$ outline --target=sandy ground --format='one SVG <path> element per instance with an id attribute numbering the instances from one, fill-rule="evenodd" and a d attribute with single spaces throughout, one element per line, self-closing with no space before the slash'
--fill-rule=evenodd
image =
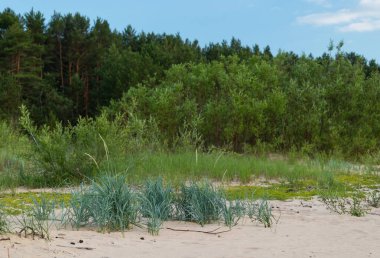
<path id="1" fill-rule="evenodd" d="M 175 222 L 168 222 L 164 224 L 159 236 L 152 236 L 142 229 L 136 228 L 125 233 L 123 237 L 121 233 L 102 234 L 92 231 L 70 231 L 66 230 L 52 231 L 52 241 L 27 239 L 14 235 L 10 235 L 10 240 L 0 241 L 0 258 L 74 257 L 102 258 L 135 257 L 229 257 L 233 258 L 248 257 L 353 257 L 380 257 L 380 209 L 373 209 L 370 214 L 362 218 L 333 214 L 326 210 L 322 203 L 316 200 L 305 202 L 295 200 L 287 202 L 272 202 L 277 215 L 281 212 L 281 216 L 277 225 L 270 229 L 251 222 L 247 219 L 228 232 L 217 234 L 209 234 L 193 232 L 182 232 L 169 230 L 168 228 L 210 231 L 220 227 L 220 225 L 209 225 L 203 228 L 193 223 Z M 222 226 L 219 231 L 227 229 Z"/>

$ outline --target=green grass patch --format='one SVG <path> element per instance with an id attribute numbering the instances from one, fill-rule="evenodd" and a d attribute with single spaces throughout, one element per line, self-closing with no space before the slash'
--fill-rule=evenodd
<path id="1" fill-rule="evenodd" d="M 319 196 L 332 191 L 338 195 L 342 197 L 346 197 L 351 195 L 355 188 L 347 184 L 340 183 L 336 183 L 330 187 L 326 187 L 318 181 L 312 180 L 307 180 L 303 181 L 300 181 L 295 184 L 283 183 L 275 184 L 271 184 L 264 186 L 234 186 L 226 188 L 226 195 L 228 199 L 232 200 L 248 198 L 252 196 L 256 198 L 266 198 L 270 200 L 284 200 L 295 199 L 293 198 L 308 200 L 315 196 Z"/>
<path id="2" fill-rule="evenodd" d="M 341 183 L 347 185 L 349 185 L 355 187 L 365 187 L 373 189 L 376 189 L 380 187 L 380 175 L 374 174 L 362 174 L 352 173 L 350 174 L 341 174 L 336 176 L 336 180 Z"/>
<path id="3" fill-rule="evenodd" d="M 275 184 L 277 185 L 272 185 L 268 187 L 252 186 L 238 186 L 230 187 L 225 190 L 227 198 L 230 200 L 240 199 L 244 199 L 248 197 L 254 196 L 256 198 L 266 198 L 270 200 L 286 200 L 294 198 L 306 199 L 310 199 L 314 196 L 318 195 L 319 191 L 315 188 L 305 189 L 296 189 L 280 184 Z"/>
<path id="4" fill-rule="evenodd" d="M 322 181 L 326 178 L 332 178 L 337 173 L 341 173 L 341 167 L 324 166 L 319 162 L 305 162 L 301 160 L 273 159 L 266 157 L 262 157 L 217 151 L 208 153 L 184 151 L 175 153 L 166 152 L 144 153 L 129 155 L 118 164 L 113 164 L 119 172 L 123 170 L 123 166 L 127 165 L 128 180 L 133 183 L 141 183 L 147 178 L 159 176 L 177 185 L 186 180 L 198 180 L 207 179 L 228 182 L 237 180 L 243 183 L 248 183 L 259 178 L 273 179 L 277 179 L 293 183 L 305 180 L 318 180 Z"/>
<path id="5" fill-rule="evenodd" d="M 26 192 L 24 193 L 20 193 L 14 194 L 10 193 L 4 194 L 0 194 L 0 204 L 3 208 L 4 213 L 11 215 L 17 215 L 29 210 L 34 203 L 35 199 L 38 203 L 44 198 L 47 200 L 54 201 L 57 203 L 65 202 L 63 203 L 67 204 L 71 198 L 71 194 L 65 193 L 42 193 Z"/>

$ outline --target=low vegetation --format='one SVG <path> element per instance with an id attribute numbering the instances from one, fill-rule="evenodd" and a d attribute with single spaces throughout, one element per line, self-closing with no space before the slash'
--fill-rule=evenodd
<path id="1" fill-rule="evenodd" d="M 349 198 L 340 196 L 337 193 L 332 192 L 328 193 L 324 193 L 321 197 L 321 200 L 325 203 L 327 208 L 332 211 L 341 215 L 344 214 L 349 214 L 353 216 L 360 217 L 364 216 L 370 209 L 370 203 L 365 201 L 365 195 L 360 192 L 354 192 Z"/>
<path id="2" fill-rule="evenodd" d="M 380 192 L 379 190 L 375 190 L 373 191 L 368 195 L 367 199 L 367 203 L 372 207 L 376 208 L 380 208 Z"/>
<path id="3" fill-rule="evenodd" d="M 5 213 L 2 205 L 0 205 L 0 234 L 3 234 L 8 232 L 9 231 L 8 226 L 8 222 L 6 216 L 7 216 L 6 213 Z"/>
<path id="4" fill-rule="evenodd" d="M 225 196 L 223 188 L 213 186 L 210 182 L 194 183 L 183 185 L 175 191 L 170 186 L 166 186 L 161 178 L 147 181 L 143 187 L 135 189 L 127 184 L 124 176 L 103 176 L 89 186 L 72 192 L 71 197 L 65 201 L 58 195 L 40 195 L 38 199 L 32 198 L 32 202 L 26 203 L 20 214 L 9 212 L 5 208 L 1 208 L 0 219 L 1 233 L 15 232 L 26 237 L 29 236 L 50 239 L 50 230 L 54 225 L 58 228 L 70 226 L 76 229 L 87 227 L 94 228 L 101 232 L 119 231 L 123 232 L 135 226 L 147 228 L 148 232 L 153 235 L 158 235 L 163 223 L 169 220 L 175 220 L 195 222 L 203 226 L 210 223 L 222 223 L 231 228 L 236 225 L 238 221 L 246 216 L 266 227 L 271 227 L 274 220 L 268 201 L 253 198 L 241 200 L 228 201 Z"/>
<path id="5" fill-rule="evenodd" d="M 136 121 L 125 125 L 117 117 L 112 122 L 103 117 L 95 119 L 82 119 L 76 126 L 66 127 L 46 127 L 42 130 L 37 130 L 30 118 L 28 111 L 23 107 L 21 121 L 30 138 L 3 125 L 3 138 L 9 135 L 0 148 L 8 154 L 0 156 L 0 164 L 3 168 L 0 174 L 1 188 L 11 188 L 19 186 L 37 187 L 56 186 L 67 186 L 89 182 L 97 176 L 101 176 L 101 171 L 117 172 L 127 175 L 130 183 L 141 184 L 148 178 L 154 176 L 161 176 L 164 180 L 169 180 L 175 185 L 180 185 L 183 181 L 207 179 L 225 182 L 238 181 L 244 184 L 260 180 L 277 181 L 293 189 L 308 185 L 309 189 L 330 188 L 340 184 L 356 186 L 365 185 L 376 189 L 379 184 L 379 172 L 375 166 L 365 165 L 360 165 L 324 156 L 311 158 L 298 152 L 279 155 L 264 154 L 260 155 L 234 153 L 223 149 L 210 149 L 198 148 L 187 134 L 180 136 L 175 152 L 156 139 L 155 132 L 148 129 L 136 129 L 142 121 Z"/>
<path id="6" fill-rule="evenodd" d="M 137 33 L 130 25 L 121 33 L 111 30 L 106 20 L 97 19 L 91 28 L 88 18 L 78 14 L 54 15 L 46 25 L 42 13 L 32 10 L 23 16 L 5 8 L 0 14 L 0 49 L 7 49 L 0 56 L 0 190 L 10 190 L 10 194 L 0 193 L 0 233 L 10 230 L 9 216 L 16 218 L 19 233 L 47 238 L 54 223 L 75 228 L 93 227 L 100 231 L 125 231 L 134 226 L 146 227 L 151 234 L 156 235 L 166 220 L 192 221 L 202 225 L 213 222 L 222 223 L 231 228 L 245 216 L 269 228 L 276 222 L 269 201 L 296 198 L 306 199 L 319 196 L 329 209 L 340 214 L 365 215 L 371 207 L 380 207 L 380 168 L 380 133 L 379 98 L 380 65 L 355 53 L 343 52 L 343 41 L 336 45 L 332 41 L 327 52 L 319 57 L 283 52 L 273 55 L 269 47 L 263 48 L 242 46 L 239 40 L 200 47 L 197 41 L 184 40 L 178 35 Z M 13 194 L 18 187 L 38 188 L 53 187 L 76 187 L 71 194 Z"/>
<path id="7" fill-rule="evenodd" d="M 143 217 L 148 219 L 147 223 L 148 231 L 153 235 L 157 235 L 161 226 L 163 222 L 169 219 L 173 219 L 174 209 L 174 191 L 169 185 L 165 186 L 161 177 L 156 180 L 149 180 L 145 183 L 143 188 L 140 194 L 140 212 Z"/>
<path id="8" fill-rule="evenodd" d="M 50 239 L 50 229 L 54 224 L 56 220 L 55 211 L 56 205 L 55 200 L 51 200 L 43 197 L 39 200 L 33 199 L 33 205 L 27 210 L 19 216 L 15 217 L 16 223 L 14 226 L 16 228 L 16 232 L 20 235 L 24 234 L 25 238 L 30 234 L 33 238 L 36 236 L 42 238 Z"/>

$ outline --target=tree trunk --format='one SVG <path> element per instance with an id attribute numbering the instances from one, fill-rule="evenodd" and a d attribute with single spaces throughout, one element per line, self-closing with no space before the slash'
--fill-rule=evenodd
<path id="1" fill-rule="evenodd" d="M 19 53 L 16 55 L 16 73 L 17 75 L 20 71 L 20 69 L 21 57 Z"/>
<path id="2" fill-rule="evenodd" d="M 84 90 L 84 108 L 85 116 L 88 116 L 88 112 L 89 98 L 89 83 L 88 74 L 86 71 L 85 75 Z"/>
<path id="3" fill-rule="evenodd" d="M 61 83 L 61 87 L 63 91 L 64 89 L 64 82 L 63 67 L 62 52 L 62 44 L 60 39 L 58 39 L 59 47 L 59 51 L 60 65 L 60 69 Z"/>
<path id="4" fill-rule="evenodd" d="M 72 65 L 71 60 L 69 60 L 69 64 L 68 68 L 69 72 L 68 70 L 69 80 L 69 84 L 71 87 L 72 81 Z"/>
<path id="5" fill-rule="evenodd" d="M 79 70 L 80 66 L 80 62 L 79 57 L 76 62 L 76 72 L 78 75 L 79 77 L 79 72 L 80 68 Z"/>

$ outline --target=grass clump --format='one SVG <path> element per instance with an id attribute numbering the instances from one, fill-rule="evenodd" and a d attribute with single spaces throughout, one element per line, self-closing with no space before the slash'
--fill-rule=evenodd
<path id="1" fill-rule="evenodd" d="M 55 211 L 56 205 L 55 200 L 50 200 L 43 196 L 38 200 L 33 198 L 33 202 L 34 204 L 31 209 L 31 215 L 38 220 L 42 221 L 44 220 L 48 220 L 50 219 L 52 214 L 54 214 L 54 209 Z"/>
<path id="2" fill-rule="evenodd" d="M 51 200 L 43 196 L 38 200 L 33 198 L 33 205 L 24 213 L 20 217 L 16 217 L 18 224 L 19 229 L 18 232 L 21 237 L 22 233 L 26 237 L 30 234 L 33 238 L 37 236 L 43 239 L 50 239 L 50 232 L 51 228 L 56 220 L 55 212 L 56 204 L 54 200 Z"/>
<path id="3" fill-rule="evenodd" d="M 256 221 L 264 225 L 264 227 L 268 228 L 272 227 L 273 224 L 276 220 L 272 212 L 272 208 L 267 198 L 265 196 L 261 199 L 257 199 L 253 197 L 253 194 L 252 197 L 245 202 L 245 209 L 246 209 L 245 213 L 252 221 Z"/>
<path id="4" fill-rule="evenodd" d="M 230 200 L 226 198 L 226 192 L 221 188 L 215 187 L 209 182 L 206 181 L 202 183 L 195 183 L 193 182 L 187 185 L 183 184 L 180 188 L 180 192 L 176 202 L 176 208 L 177 218 L 180 220 L 196 222 L 202 226 L 209 223 L 222 221 L 227 226 L 231 228 L 236 225 L 240 219 L 247 215 L 252 219 L 261 223 L 266 227 L 271 227 L 273 223 L 274 219 L 271 208 L 267 199 L 262 199 L 258 200 L 253 198 L 247 199 L 242 198 Z"/>
<path id="5" fill-rule="evenodd" d="M 145 184 L 139 196 L 140 198 L 140 209 L 142 216 L 148 218 L 147 226 L 149 232 L 153 235 L 158 235 L 159 230 L 162 224 L 162 222 L 168 219 L 172 216 L 173 204 L 173 189 L 169 186 L 164 186 L 162 178 L 158 178 L 157 180 L 148 180 Z"/>
<path id="6" fill-rule="evenodd" d="M 225 200 L 224 200 L 222 191 L 218 189 L 208 182 L 200 183 L 196 183 L 192 182 L 188 185 L 183 184 L 180 188 L 180 193 L 176 202 L 177 216 L 180 220 L 196 222 L 202 226 L 209 223 L 219 220 L 219 216 Z"/>
<path id="7" fill-rule="evenodd" d="M 237 225 L 237 224 L 241 218 L 245 216 L 246 208 L 244 202 L 240 200 L 232 201 L 228 201 L 226 200 L 223 204 L 221 211 L 224 222 L 224 224 L 230 228 Z"/>
<path id="8" fill-rule="evenodd" d="M 71 203 L 72 224 L 78 228 L 84 225 L 92 225 L 96 227 L 101 231 L 124 231 L 128 229 L 133 225 L 136 224 L 138 209 L 137 204 L 137 199 L 136 195 L 130 187 L 126 183 L 126 176 L 103 176 L 97 182 L 93 182 L 90 187 L 83 192 L 74 193 L 73 199 Z"/>
<path id="9" fill-rule="evenodd" d="M 266 227 L 270 227 L 273 225 L 274 217 L 272 213 L 272 209 L 269 203 L 265 198 L 264 200 L 262 200 L 257 204 L 256 205 L 257 209 L 256 212 L 254 212 L 256 220 L 261 223 Z"/>
<path id="10" fill-rule="evenodd" d="M 248 216 L 254 221 L 261 223 L 266 227 L 271 227 L 274 220 L 271 208 L 267 199 L 241 199 L 229 200 L 224 190 L 207 181 L 197 183 L 193 182 L 181 185 L 176 192 L 170 185 L 165 185 L 162 178 L 147 181 L 142 188 L 132 189 L 126 182 L 126 177 L 119 175 L 101 177 L 86 188 L 82 186 L 77 190 L 72 192 L 69 199 L 67 194 L 42 194 L 34 193 L 8 194 L 0 196 L 0 200 L 11 199 L 17 200 L 11 205 L 17 205 L 17 212 L 14 217 L 19 227 L 18 233 L 33 237 L 50 238 L 50 229 L 53 225 L 60 226 L 66 226 L 69 222 L 72 227 L 78 229 L 85 226 L 94 227 L 102 232 L 119 231 L 123 232 L 135 225 L 145 224 L 150 234 L 157 235 L 164 221 L 175 219 L 182 221 L 196 222 L 202 226 L 206 224 L 215 222 L 222 223 L 230 228 L 234 227 L 243 217 Z M 0 233 L 6 230 L 5 209 L 0 208 Z M 56 213 L 57 208 L 61 210 Z"/>
<path id="11" fill-rule="evenodd" d="M 135 194 L 132 190 L 126 183 L 126 176 L 104 176 L 100 178 L 99 183 L 93 182 L 90 188 L 88 201 L 89 207 L 94 224 L 98 226 L 102 230 L 119 230 L 123 231 L 129 228 L 136 223 L 137 213 L 137 203 Z"/>
<path id="12" fill-rule="evenodd" d="M 72 192 L 72 197 L 69 202 L 68 205 L 68 215 L 67 220 L 71 223 L 72 227 L 76 228 L 78 231 L 80 227 L 86 226 L 89 222 L 90 218 L 89 199 L 88 195 L 85 191 L 83 187 L 81 186 L 80 190 Z"/>

